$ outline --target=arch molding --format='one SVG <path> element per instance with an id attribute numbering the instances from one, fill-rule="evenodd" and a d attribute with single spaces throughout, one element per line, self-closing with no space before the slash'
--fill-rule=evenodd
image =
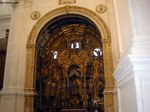
<path id="1" fill-rule="evenodd" d="M 46 14 L 40 19 L 37 22 L 32 29 L 27 42 L 26 49 L 27 47 L 26 64 L 25 85 L 25 94 L 26 92 L 25 99 L 25 109 L 27 108 L 31 111 L 33 111 L 33 107 L 35 91 L 34 87 L 35 79 L 35 70 L 36 60 L 35 62 L 36 54 L 35 56 L 36 50 L 36 41 L 39 34 L 39 33 L 46 23 L 58 16 L 66 14 L 78 14 L 86 17 L 95 23 L 95 24 L 101 33 L 102 38 L 103 50 L 104 67 L 105 79 L 106 80 L 105 85 L 104 99 L 105 105 L 104 103 L 105 110 L 106 112 L 111 110 L 111 112 L 113 112 L 113 95 L 114 81 L 112 76 L 113 70 L 112 63 L 112 59 L 111 42 L 110 33 L 108 28 L 104 21 L 95 13 L 92 11 L 86 8 L 75 6 L 67 6 L 56 9 L 55 9 L 50 12 Z"/>

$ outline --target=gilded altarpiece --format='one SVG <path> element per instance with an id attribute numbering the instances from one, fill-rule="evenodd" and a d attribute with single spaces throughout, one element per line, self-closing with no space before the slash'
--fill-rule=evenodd
<path id="1" fill-rule="evenodd" d="M 35 110 L 39 110 L 47 112 L 50 111 L 57 112 L 61 112 L 62 109 L 87 109 L 88 112 L 94 112 L 96 109 L 100 112 L 104 112 L 104 99 L 103 94 L 105 83 L 104 79 L 103 66 L 103 54 L 102 49 L 101 36 L 99 32 L 94 24 L 86 18 L 78 15 L 72 14 L 65 15 L 55 18 L 53 22 L 48 24 L 45 28 L 41 33 L 37 42 L 37 61 L 36 88 L 38 95 L 35 100 Z"/>
<path id="2" fill-rule="evenodd" d="M 63 8 L 57 9 L 49 13 L 38 22 L 33 29 L 29 38 L 27 46 L 28 50 L 27 51 L 27 68 L 26 81 L 25 85 L 26 91 L 30 91 L 34 90 L 34 85 L 33 81 L 35 81 L 35 87 L 37 94 L 33 99 L 32 95 L 26 96 L 25 103 L 25 108 L 33 108 L 35 112 L 41 111 L 44 112 L 58 112 L 62 109 L 85 109 L 90 112 L 98 111 L 99 112 L 103 112 L 109 110 L 113 112 L 113 92 L 112 92 L 114 85 L 113 79 L 111 75 L 112 73 L 112 68 L 111 45 L 109 35 L 109 33 L 105 24 L 96 14 L 89 10 L 84 8 L 72 6 L 68 6 Z M 93 20 L 92 21 L 85 17 L 80 15 L 85 15 Z M 41 27 L 40 32 L 37 36 L 37 34 L 39 31 L 38 27 Z M 56 16 L 60 13 L 65 15 L 60 16 Z M 71 14 L 71 12 L 76 13 L 78 14 Z M 44 26 L 41 25 L 46 23 L 46 25 Z M 94 24 L 97 23 L 98 27 Z M 47 21 L 51 18 L 51 21 Z M 33 65 L 35 61 L 36 65 Z M 37 41 L 34 40 L 37 38 Z M 36 60 L 34 60 L 36 56 Z M 95 23 L 91 22 L 94 21 Z M 33 76 L 34 78 L 30 77 Z"/>

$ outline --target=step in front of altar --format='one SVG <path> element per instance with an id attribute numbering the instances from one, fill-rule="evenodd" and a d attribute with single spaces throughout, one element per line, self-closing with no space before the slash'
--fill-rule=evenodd
<path id="1" fill-rule="evenodd" d="M 85 109 L 62 109 L 61 112 L 87 112 L 87 110 Z"/>

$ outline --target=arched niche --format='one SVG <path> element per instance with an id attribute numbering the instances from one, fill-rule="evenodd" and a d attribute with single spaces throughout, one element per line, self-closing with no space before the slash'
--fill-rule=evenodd
<path id="1" fill-rule="evenodd" d="M 112 75 L 113 70 L 112 65 L 112 57 L 110 35 L 109 31 L 105 23 L 97 14 L 90 10 L 85 8 L 74 6 L 66 6 L 54 10 L 50 12 L 45 15 L 36 23 L 31 32 L 27 42 L 27 52 L 26 67 L 25 86 L 25 90 L 28 94 L 25 97 L 25 108 L 27 108 L 31 110 L 33 110 L 34 96 L 35 87 L 35 83 L 36 79 L 35 80 L 36 70 L 36 43 L 38 36 L 40 32 L 48 22 L 54 18 L 58 17 L 58 16 L 70 14 L 75 14 L 80 15 L 87 18 L 95 24 L 97 28 L 101 33 L 101 39 L 103 51 L 103 56 L 104 72 L 105 82 L 104 101 L 104 105 L 105 111 L 111 110 L 112 112 L 113 110 L 113 93 L 114 81 Z"/>

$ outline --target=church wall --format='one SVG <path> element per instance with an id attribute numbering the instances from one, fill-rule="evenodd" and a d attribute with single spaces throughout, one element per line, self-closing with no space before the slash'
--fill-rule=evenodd
<path id="1" fill-rule="evenodd" d="M 133 29 L 134 29 L 134 33 L 140 35 L 149 35 L 150 33 L 150 14 L 149 12 L 150 8 L 150 4 L 149 0 L 143 0 L 145 1 L 137 0 L 131 0 L 130 3 L 131 16 Z M 133 14 L 134 12 L 134 16 Z"/>
<path id="2" fill-rule="evenodd" d="M 135 92 L 136 94 L 135 87 L 133 86 L 134 84 L 134 82 L 132 78 L 130 80 L 125 83 L 129 83 L 127 84 L 123 84 L 119 86 L 118 93 L 120 96 L 119 100 L 120 102 L 118 103 L 122 104 L 118 106 L 121 106 L 119 108 L 119 112 L 137 112 L 137 108 L 134 108 L 138 106 L 136 105 L 136 101 Z"/>
<path id="3" fill-rule="evenodd" d="M 135 14 L 133 15 L 135 16 L 131 16 L 132 20 L 132 26 L 134 33 L 133 45 L 132 50 L 132 54 L 130 57 L 132 62 L 133 62 L 135 74 L 135 79 L 137 96 L 138 108 L 139 111 L 144 112 L 149 112 L 150 108 L 150 99 L 149 101 L 150 97 L 148 94 L 150 93 L 150 72 L 150 34 L 150 11 L 149 13 L 150 8 L 150 4 L 149 0 L 139 1 L 141 0 L 132 0 L 131 3 L 133 6 L 131 9 L 131 15 Z M 142 88 L 139 88 L 140 87 Z"/>
<path id="4" fill-rule="evenodd" d="M 148 112 L 150 108 L 150 101 L 147 99 L 150 99 L 149 95 L 148 95 L 150 92 L 149 87 L 150 83 L 150 74 L 149 76 L 150 70 L 150 37 L 150 15 L 149 17 L 150 4 L 149 0 L 143 0 L 145 1 L 137 0 L 124 0 L 119 2 L 119 0 L 114 0 L 116 14 L 117 26 L 119 38 L 119 45 L 122 50 L 120 61 L 118 66 L 114 73 L 114 77 L 115 77 L 117 83 L 119 104 L 119 111 L 122 112 L 127 112 L 125 111 L 132 112 L 134 111 L 139 112 Z M 121 85 L 128 85 L 126 86 L 130 88 L 124 88 Z M 134 104 L 131 108 L 131 104 L 128 102 L 133 102 Z M 129 46 L 125 45 L 129 42 Z M 132 83 L 128 83 L 128 81 L 134 82 Z M 125 109 L 128 108 L 128 110 Z M 124 6 L 122 5 L 125 4 Z M 118 7 L 123 7 L 121 8 Z M 133 77 L 131 78 L 128 77 Z M 127 93 L 132 93 L 130 94 Z"/>
<path id="5" fill-rule="evenodd" d="M 131 46 L 131 42 L 133 37 L 132 32 L 130 17 L 129 15 L 130 13 L 129 14 L 128 0 L 121 0 L 123 1 L 118 0 L 114 0 L 114 4 L 116 17 L 117 25 L 118 35 L 119 45 L 120 51 L 120 55 L 125 54 L 123 53 L 128 52 L 128 50 Z"/>
<path id="6" fill-rule="evenodd" d="M 63 7 L 67 5 L 71 5 L 84 7 L 89 9 L 93 11 L 101 17 L 110 29 L 112 41 L 113 55 L 114 64 L 114 68 L 117 67 L 118 62 L 119 58 L 118 40 L 117 39 L 116 26 L 114 14 L 113 10 L 113 3 L 109 1 L 105 0 L 76 0 L 76 4 L 71 4 L 59 5 L 59 4 L 58 0 L 33 0 L 35 1 L 29 0 L 22 2 L 25 0 L 21 0 L 20 4 L 14 6 L 12 16 L 11 15 L 12 20 L 10 30 L 11 28 L 10 34 L 7 52 L 5 72 L 3 89 L 1 92 L 1 99 L 0 112 L 2 111 L 9 112 L 23 112 L 24 110 L 23 105 L 24 107 L 23 99 L 24 101 L 24 96 L 21 96 L 22 94 L 24 94 L 25 74 L 26 66 L 26 57 L 27 53 L 26 46 L 28 38 L 33 27 L 39 19 L 34 20 L 30 18 L 33 11 L 39 11 L 41 15 L 39 16 L 41 17 L 45 15 L 47 13 L 55 9 L 56 8 Z M 97 5 L 100 5 L 98 4 L 103 4 L 107 6 L 107 11 L 103 13 L 99 13 L 95 10 Z M 4 107 L 9 107 L 9 106 L 13 108 L 7 108 L 7 109 Z M 13 97 L 9 96 L 10 92 Z M 17 96 L 20 95 L 20 98 Z"/>

